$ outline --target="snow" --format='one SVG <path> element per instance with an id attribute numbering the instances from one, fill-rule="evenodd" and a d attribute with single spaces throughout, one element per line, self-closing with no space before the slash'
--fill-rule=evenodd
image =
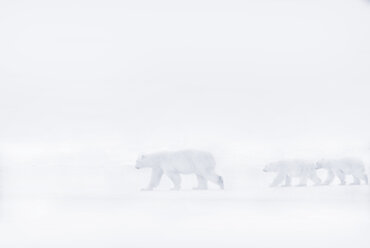
<path id="1" fill-rule="evenodd" d="M 288 247 L 347 247 L 354 243 L 359 247 L 368 247 L 369 238 L 366 232 L 370 225 L 369 190 L 365 187 L 357 188 L 355 194 L 353 189 L 332 187 L 322 191 L 318 188 L 292 189 L 284 189 L 279 192 L 267 189 L 255 192 L 220 192 L 216 191 L 202 192 L 185 191 L 177 192 L 163 191 L 122 195 L 118 197 L 86 197 L 8 199 L 3 203 L 3 217 L 1 223 L 1 247 L 79 247 L 83 246 L 94 247 L 147 247 L 153 245 L 157 247 L 176 247 L 202 246 L 223 247 L 231 245 L 237 247 L 253 246 L 262 247 L 274 247 L 278 244 Z M 308 192 L 311 197 L 300 197 Z"/>
<path id="2" fill-rule="evenodd" d="M 338 180 L 326 187 L 268 188 L 275 175 L 262 173 L 265 163 L 286 159 L 314 160 L 352 157 L 363 159 L 370 174 L 369 97 L 370 25 L 369 0 L 248 0 L 215 1 L 205 0 L 174 1 L 162 0 L 154 1 L 82 0 L 44 1 L 1 0 L 0 7 L 0 248 L 117 247 L 138 248 L 209 247 L 360 248 L 370 247 L 370 186 L 338 186 Z M 209 151 L 216 157 L 216 172 L 225 179 L 225 191 L 210 183 L 208 191 L 192 191 L 197 182 L 194 176 L 183 176 L 183 186 L 180 192 L 170 192 L 171 182 L 164 176 L 158 189 L 152 192 L 140 192 L 149 182 L 150 170 L 134 170 L 134 162 L 138 154 L 191 148 Z M 322 170 L 317 173 L 323 179 L 327 174 Z"/>
<path id="3" fill-rule="evenodd" d="M 72 151 L 46 156 L 50 152 L 33 154 L 23 153 L 20 145 L 17 153 L 8 152 L 2 154 L 0 217 L 0 247 L 146 247 L 150 246 L 161 247 L 199 247 L 203 246 L 222 247 L 312 247 L 331 247 L 344 248 L 355 244 L 358 248 L 368 247 L 369 241 L 368 231 L 370 227 L 370 189 L 369 185 L 349 186 L 339 186 L 337 178 L 331 186 L 284 187 L 270 188 L 269 185 L 275 175 L 262 172 L 264 161 L 273 161 L 275 157 L 274 149 L 265 148 L 264 153 L 255 154 L 256 146 L 252 149 L 247 146 L 240 152 L 236 146 L 230 153 L 213 153 L 217 159 L 216 171 L 224 177 L 226 190 L 220 191 L 216 185 L 209 183 L 210 191 L 195 191 L 191 189 L 196 185 L 195 175 L 182 175 L 183 181 L 182 190 L 174 192 L 169 190 L 172 186 L 170 180 L 164 176 L 158 189 L 151 192 L 139 191 L 148 184 L 151 169 L 135 170 L 133 156 L 116 156 L 109 150 L 92 148 L 84 151 Z M 357 154 L 366 161 L 367 155 L 366 150 L 357 150 Z M 321 178 L 325 178 L 326 172 L 321 169 L 318 174 Z M 301 151 L 297 150 L 293 152 L 299 155 Z M 348 184 L 353 179 L 348 177 Z"/>
<path id="4" fill-rule="evenodd" d="M 151 192 L 139 191 L 140 187 L 148 180 L 149 173 L 140 173 L 130 166 L 114 167 L 106 167 L 104 176 L 102 168 L 80 168 L 61 173 L 64 169 L 40 168 L 36 167 L 28 171 L 20 166 L 16 169 L 3 170 L 3 176 L 9 178 L 3 186 L 3 192 L 1 202 L 0 247 L 165 247 L 199 247 L 203 246 L 220 247 L 277 247 L 347 247 L 354 244 L 358 247 L 368 247 L 369 238 L 366 234 L 370 227 L 370 189 L 368 185 L 352 186 L 341 186 L 337 185 L 313 187 L 270 188 L 266 185 L 251 185 L 247 182 L 249 174 L 239 173 L 239 184 L 232 184 L 223 191 L 218 190 L 216 186 L 207 191 L 194 191 L 190 189 L 196 178 L 189 176 L 183 177 L 184 187 L 180 192 L 168 191 L 170 184 L 169 179 L 164 179 L 159 189 Z M 84 173 L 86 178 L 78 183 L 74 182 Z"/>

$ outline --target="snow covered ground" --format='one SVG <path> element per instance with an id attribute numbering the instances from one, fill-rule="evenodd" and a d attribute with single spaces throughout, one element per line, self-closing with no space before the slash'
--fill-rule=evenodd
<path id="1" fill-rule="evenodd" d="M 370 203 L 368 187 L 327 187 L 325 188 L 312 188 L 268 189 L 255 191 L 223 192 L 216 191 L 200 192 L 189 191 L 173 192 L 166 191 L 140 192 L 112 197 L 62 197 L 40 198 L 18 198 L 2 199 L 0 247 L 175 247 L 200 247 L 204 246 L 219 247 L 334 247 L 369 247 L 368 231 L 370 227 Z"/>
<path id="2" fill-rule="evenodd" d="M 183 175 L 182 191 L 170 191 L 171 181 L 164 176 L 158 189 L 151 192 L 139 191 L 148 184 L 151 169 L 135 170 L 134 165 L 134 154 L 127 153 L 122 157 L 104 148 L 57 154 L 52 154 L 45 148 L 44 153 L 26 153 L 27 149 L 19 145 L 17 154 L 3 146 L 1 178 L 0 225 L 0 247 L 151 247 L 209 247 L 329 247 L 343 248 L 353 246 L 364 248 L 369 246 L 370 214 L 370 189 L 369 185 L 349 186 L 338 186 L 338 179 L 331 186 L 285 187 L 271 188 L 267 187 L 275 175 L 262 172 L 264 162 L 275 160 L 274 150 L 264 146 L 264 153 L 258 150 L 257 143 L 252 150 L 247 146 L 239 152 L 236 146 L 230 154 L 215 153 L 217 160 L 216 171 L 224 177 L 226 189 L 221 192 L 216 185 L 210 184 L 210 191 L 193 191 L 192 187 L 196 185 L 195 175 Z M 357 150 L 357 155 L 369 165 L 366 150 Z M 326 171 L 317 171 L 320 177 L 325 179 Z M 295 150 L 296 156 L 300 156 L 303 151 Z M 288 144 L 283 144 L 292 152 Z M 308 156 L 309 152 L 305 149 L 304 153 Z M 350 176 L 346 181 L 351 182 Z"/>
<path id="3" fill-rule="evenodd" d="M 266 186 L 270 178 L 266 176 L 260 178 L 266 185 L 248 184 L 248 174 L 240 173 L 238 184 L 227 184 L 226 191 L 220 191 L 213 187 L 208 191 L 193 191 L 191 188 L 196 179 L 191 176 L 184 176 L 184 190 L 177 192 L 167 190 L 171 184 L 165 177 L 159 189 L 151 192 L 143 192 L 138 189 L 147 183 L 149 173 L 134 170 L 128 166 L 100 168 L 57 169 L 35 167 L 31 170 L 20 167 L 2 171 L 8 180 L 3 181 L 0 218 L 0 247 L 192 247 L 341 247 L 369 247 L 370 213 L 370 187 L 365 185 L 355 186 L 339 186 L 272 188 Z M 226 182 L 232 178 L 225 173 Z"/>
<path id="4" fill-rule="evenodd" d="M 278 247 L 291 248 L 370 248 L 370 186 L 345 186 L 273 188 L 267 187 L 274 175 L 261 172 L 265 163 L 282 159 L 316 159 L 354 156 L 364 160 L 370 174 L 370 94 L 370 5 L 368 0 L 231 0 L 227 1 L 197 0 L 178 1 L 80 0 L 46 1 L 0 0 L 0 248 L 116 248 L 183 248 L 213 247 L 250 248 Z M 200 149 L 212 152 L 217 160 L 216 171 L 225 178 L 225 192 L 212 185 L 210 191 L 192 191 L 196 181 L 194 176 L 183 176 L 183 189 L 178 192 L 169 191 L 170 181 L 164 177 L 159 188 L 152 192 L 140 192 L 149 180 L 150 170 L 135 170 L 133 164 L 139 153 L 184 148 Z M 325 172 L 319 171 L 319 177 L 325 177 Z"/>

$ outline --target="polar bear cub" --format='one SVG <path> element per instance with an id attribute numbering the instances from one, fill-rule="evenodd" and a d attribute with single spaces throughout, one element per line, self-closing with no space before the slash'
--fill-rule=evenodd
<path id="1" fill-rule="evenodd" d="M 170 178 L 174 185 L 173 190 L 179 190 L 181 187 L 181 179 L 180 174 L 196 174 L 199 186 L 194 189 L 204 190 L 207 189 L 207 182 L 210 181 L 218 185 L 222 190 L 224 187 L 223 180 L 221 176 L 214 173 L 215 165 L 215 160 L 212 154 L 208 152 L 193 150 L 181 150 L 183 151 L 165 152 L 160 152 L 139 156 L 136 162 L 136 169 L 147 168 L 152 168 L 151 178 L 149 185 L 142 190 L 152 190 L 159 185 L 162 175 L 165 174 Z"/>
<path id="2" fill-rule="evenodd" d="M 327 170 L 328 174 L 327 178 L 323 184 L 328 185 L 332 183 L 335 177 L 338 177 L 340 181 L 340 185 L 345 185 L 346 183 L 345 178 L 347 174 L 353 176 L 353 181 L 352 185 L 359 185 L 362 179 L 368 185 L 368 178 L 365 172 L 365 168 L 364 164 L 360 159 L 352 158 L 343 158 L 341 159 L 332 159 L 328 160 L 324 159 L 317 162 L 317 169 L 323 169 Z"/>
<path id="3" fill-rule="evenodd" d="M 286 183 L 282 186 L 291 186 L 291 181 L 294 176 L 300 178 L 300 182 L 297 186 L 307 186 L 307 180 L 310 179 L 317 185 L 321 184 L 321 180 L 316 173 L 316 166 L 314 162 L 312 162 L 301 160 L 282 160 L 268 164 L 267 164 L 263 170 L 265 172 L 273 172 L 277 173 L 277 174 L 274 180 L 270 185 L 271 187 L 275 187 L 284 182 Z"/>

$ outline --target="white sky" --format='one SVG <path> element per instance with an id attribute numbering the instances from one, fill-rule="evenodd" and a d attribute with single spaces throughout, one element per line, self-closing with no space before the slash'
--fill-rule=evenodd
<path id="1" fill-rule="evenodd" d="M 2 144 L 12 143 L 47 144 L 51 142 L 87 143 L 96 142 L 120 143 L 137 151 L 153 148 L 184 146 L 192 147 L 252 143 L 264 144 L 293 141 L 302 143 L 349 142 L 369 143 L 370 117 L 370 5 L 367 1 L 357 0 L 334 1 L 330 0 L 298 1 L 285 0 L 281 1 L 264 0 L 242 1 L 98 1 L 4 1 L 0 3 L 0 140 Z"/>

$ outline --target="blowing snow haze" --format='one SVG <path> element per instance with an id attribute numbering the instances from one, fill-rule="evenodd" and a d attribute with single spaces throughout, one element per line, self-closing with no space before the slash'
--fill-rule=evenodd
<path id="1" fill-rule="evenodd" d="M 89 145 L 93 143 L 118 144 L 136 153 L 148 149 L 187 147 L 221 147 L 225 149 L 243 148 L 249 145 L 274 146 L 279 149 L 286 144 L 314 147 L 321 144 L 320 149 L 336 146 L 350 147 L 353 143 L 369 147 L 370 107 L 369 87 L 370 77 L 369 65 L 370 53 L 369 4 L 364 1 L 232 1 L 225 7 L 221 2 L 207 1 L 168 2 L 74 1 L 53 2 L 45 1 L 2 1 L 0 11 L 0 117 L 0 137 L 2 145 L 40 144 L 44 148 L 51 144 L 60 143 Z"/>
<path id="2" fill-rule="evenodd" d="M 28 248 L 80 247 L 99 248 L 131 247 L 192 248 L 204 247 L 325 248 L 369 247 L 370 228 L 369 187 L 366 183 L 370 162 L 370 3 L 364 0 L 237 0 L 221 1 L 199 0 L 178 1 L 82 0 L 48 1 L 0 0 L 0 248 Z M 321 161 L 321 169 L 317 168 L 316 161 Z M 264 167 L 275 162 L 275 168 Z"/>

